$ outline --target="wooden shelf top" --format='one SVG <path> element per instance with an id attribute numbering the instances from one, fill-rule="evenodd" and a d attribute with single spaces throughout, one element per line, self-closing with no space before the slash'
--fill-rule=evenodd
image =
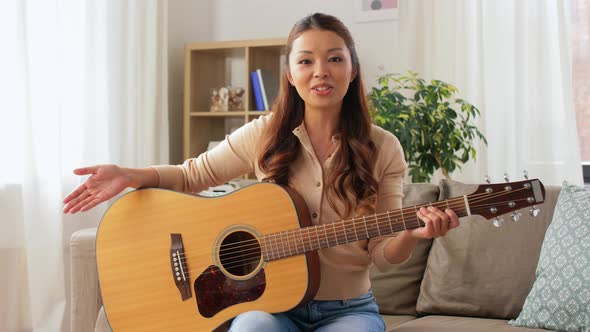
<path id="1" fill-rule="evenodd" d="M 286 44 L 286 38 L 269 38 L 267 39 L 239 40 L 231 41 L 217 41 L 197 43 L 189 43 L 185 44 L 185 50 L 196 50 L 219 49 L 235 48 L 248 47 L 271 47 L 275 46 L 279 47 Z"/>

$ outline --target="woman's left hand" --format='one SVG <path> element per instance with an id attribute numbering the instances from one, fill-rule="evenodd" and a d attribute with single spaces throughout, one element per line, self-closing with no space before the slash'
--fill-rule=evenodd
<path id="1" fill-rule="evenodd" d="M 411 235 L 416 238 L 430 239 L 446 235 L 448 231 L 459 226 L 460 223 L 457 214 L 451 209 L 446 209 L 444 212 L 433 206 L 426 208 L 421 208 L 417 213 L 418 218 L 424 222 L 425 226 L 414 229 L 410 231 Z"/>

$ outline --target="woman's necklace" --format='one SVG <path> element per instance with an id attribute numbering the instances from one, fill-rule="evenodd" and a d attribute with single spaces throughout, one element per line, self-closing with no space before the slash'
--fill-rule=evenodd
<path id="1" fill-rule="evenodd" d="M 336 138 L 332 137 L 329 142 L 329 143 L 325 148 L 320 151 L 316 153 L 319 160 L 322 165 L 327 159 L 331 157 L 332 154 L 335 147 L 335 139 Z"/>

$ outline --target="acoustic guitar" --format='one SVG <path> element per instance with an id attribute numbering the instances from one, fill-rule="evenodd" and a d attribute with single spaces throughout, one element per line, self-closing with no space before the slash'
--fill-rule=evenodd
<path id="1" fill-rule="evenodd" d="M 96 246 L 97 264 L 104 306 L 109 323 L 115 332 L 134 331 L 209 331 L 223 328 L 238 314 L 252 310 L 259 310 L 273 313 L 287 311 L 313 299 L 319 284 L 319 264 L 317 250 L 424 226 L 415 213 L 422 206 L 415 206 L 322 225 L 312 225 L 307 208 L 301 196 L 292 189 L 269 183 L 258 183 L 220 197 L 206 198 L 160 189 L 141 189 L 127 193 L 112 204 L 103 217 L 98 229 Z M 483 184 L 472 194 L 428 204 L 442 209 L 451 208 L 460 216 L 477 214 L 489 219 L 529 206 L 538 211 L 535 205 L 544 202 L 545 188 L 538 179 L 498 184 Z"/>

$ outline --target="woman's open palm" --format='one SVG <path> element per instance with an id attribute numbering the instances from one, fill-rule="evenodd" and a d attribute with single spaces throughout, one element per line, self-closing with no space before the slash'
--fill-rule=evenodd
<path id="1" fill-rule="evenodd" d="M 97 166 L 75 169 L 74 173 L 78 175 L 90 175 L 86 181 L 68 195 L 63 202 L 65 204 L 63 212 L 73 214 L 79 211 L 86 211 L 105 201 L 109 200 L 131 185 L 131 178 L 122 168 L 116 165 L 97 165 Z"/>

